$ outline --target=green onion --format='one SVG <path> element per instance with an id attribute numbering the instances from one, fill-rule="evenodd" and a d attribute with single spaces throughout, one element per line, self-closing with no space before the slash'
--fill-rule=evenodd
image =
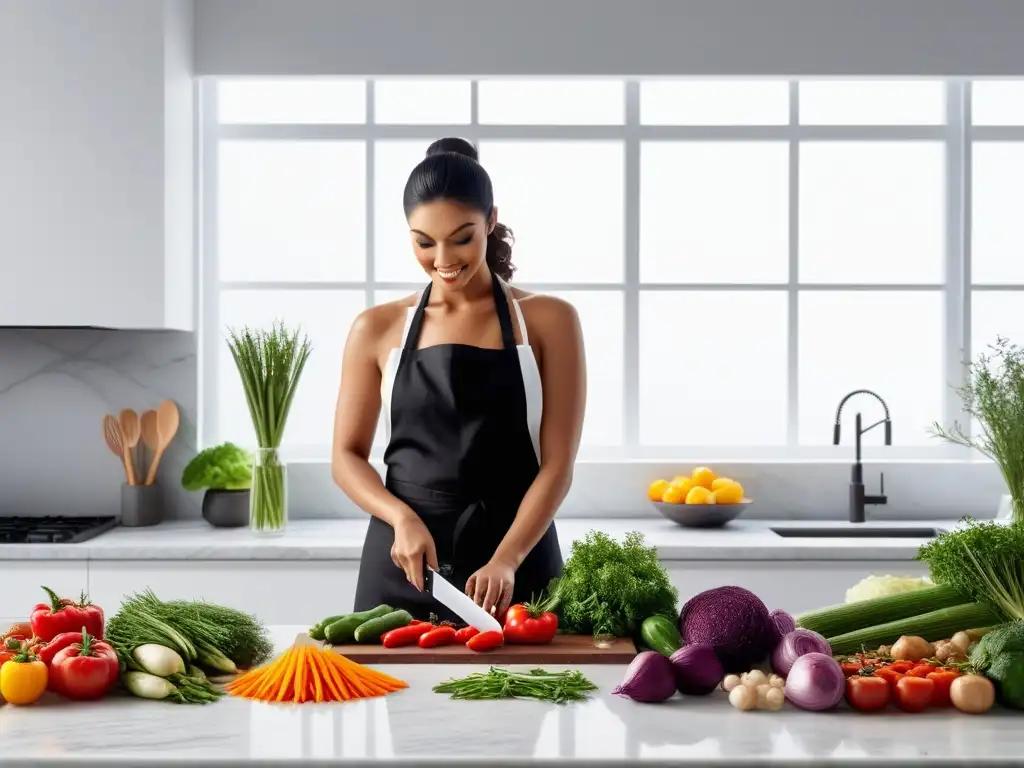
<path id="1" fill-rule="evenodd" d="M 920 637 L 929 642 L 951 637 L 954 633 L 970 628 L 988 626 L 999 622 L 999 618 L 985 605 L 977 602 L 946 607 L 919 615 L 912 616 L 826 638 L 834 654 L 854 653 L 864 648 L 873 649 L 896 642 L 900 636 L 907 635 Z"/>
<path id="2" fill-rule="evenodd" d="M 435 686 L 432 690 L 437 693 L 449 693 L 453 699 L 475 700 L 516 698 L 523 699 L 534 699 L 560 704 L 575 701 L 586 701 L 588 692 L 598 690 L 596 686 L 579 671 L 548 672 L 542 669 L 534 669 L 524 673 L 518 673 L 498 667 L 491 667 L 487 673 L 475 673 L 460 679 L 451 679 Z"/>
<path id="3" fill-rule="evenodd" d="M 796 617 L 797 626 L 815 631 L 827 638 L 894 621 L 924 614 L 941 609 L 975 602 L 969 597 L 963 596 L 956 590 L 944 584 L 845 604 L 841 604 L 804 613 Z M 958 630 L 966 628 L 962 625 Z"/>
<path id="4" fill-rule="evenodd" d="M 301 375 L 312 348 L 308 338 L 287 330 L 281 323 L 274 323 L 270 331 L 243 329 L 240 333 L 230 329 L 228 345 L 240 376 L 259 447 L 254 469 L 250 500 L 252 526 L 257 531 L 282 529 L 285 523 L 286 507 L 284 468 L 278 454 L 285 425 Z"/>

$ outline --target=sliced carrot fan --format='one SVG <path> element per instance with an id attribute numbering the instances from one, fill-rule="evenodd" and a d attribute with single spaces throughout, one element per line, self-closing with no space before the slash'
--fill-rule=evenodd
<path id="1" fill-rule="evenodd" d="M 295 703 L 354 700 L 381 696 L 409 687 L 406 682 L 354 662 L 347 658 L 318 646 L 298 645 L 291 648 L 268 664 L 242 674 L 225 687 L 232 696 L 258 700 Z"/>

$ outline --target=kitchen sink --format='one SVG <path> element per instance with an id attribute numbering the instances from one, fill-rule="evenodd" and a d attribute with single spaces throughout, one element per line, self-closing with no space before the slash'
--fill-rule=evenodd
<path id="1" fill-rule="evenodd" d="M 853 527 L 787 527 L 771 528 L 772 532 L 779 536 L 789 538 L 858 538 L 896 538 L 927 539 L 934 538 L 944 532 L 941 528 L 925 527 L 859 526 Z"/>

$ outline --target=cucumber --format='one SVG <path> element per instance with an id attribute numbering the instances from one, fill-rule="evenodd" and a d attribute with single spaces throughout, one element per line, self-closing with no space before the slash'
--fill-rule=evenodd
<path id="1" fill-rule="evenodd" d="M 683 646 L 682 639 L 678 630 L 674 623 L 666 617 L 658 615 L 647 618 L 641 625 L 641 636 L 644 643 L 653 650 L 658 652 L 667 657 Z"/>
<path id="2" fill-rule="evenodd" d="M 397 610 L 378 617 L 373 618 L 359 625 L 354 634 L 354 639 L 359 643 L 367 643 L 378 642 L 383 634 L 391 630 L 406 626 L 414 620 L 411 614 L 404 610 Z"/>
<path id="3" fill-rule="evenodd" d="M 339 620 L 346 617 L 349 614 L 341 614 L 328 617 L 315 624 L 309 628 L 308 633 L 311 639 L 323 641 L 325 638 L 325 632 L 326 626 Z"/>
<path id="4" fill-rule="evenodd" d="M 355 630 L 363 623 L 374 618 L 390 613 L 393 609 L 385 603 L 369 610 L 349 614 L 323 625 L 324 639 L 331 644 L 339 644 L 351 642 L 353 638 Z"/>

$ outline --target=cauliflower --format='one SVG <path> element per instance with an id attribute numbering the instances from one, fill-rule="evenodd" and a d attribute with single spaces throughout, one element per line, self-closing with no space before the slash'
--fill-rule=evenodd
<path id="1" fill-rule="evenodd" d="M 913 577 L 886 575 L 872 575 L 865 578 L 847 590 L 845 603 L 852 603 L 864 600 L 912 591 L 932 586 L 932 582 L 926 577 Z"/>
<path id="2" fill-rule="evenodd" d="M 252 471 L 252 456 L 246 451 L 229 441 L 221 445 L 209 448 L 196 455 L 184 469 L 181 480 L 183 488 L 188 491 L 196 491 L 206 488 L 213 490 L 235 490 L 248 489 L 251 483 Z"/>

